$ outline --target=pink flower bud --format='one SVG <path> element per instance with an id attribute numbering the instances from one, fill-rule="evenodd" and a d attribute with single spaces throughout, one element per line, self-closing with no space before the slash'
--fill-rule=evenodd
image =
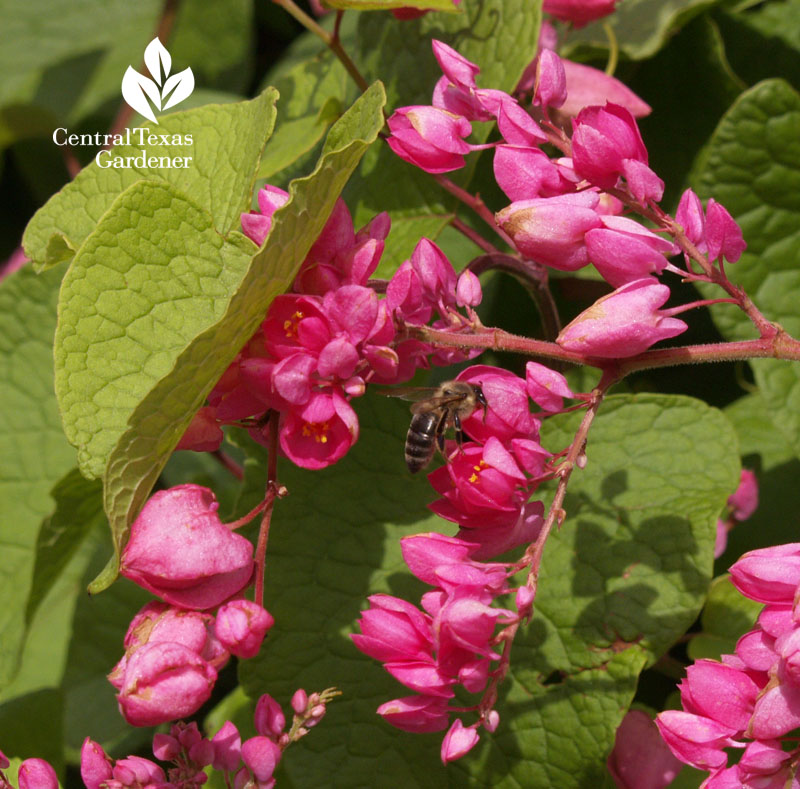
<path id="1" fill-rule="evenodd" d="M 269 738 L 262 736 L 256 736 L 245 741 L 242 745 L 242 758 L 247 767 L 251 770 L 256 780 L 264 782 L 271 778 L 275 768 L 280 760 L 282 752 L 278 745 Z"/>
<path id="2" fill-rule="evenodd" d="M 498 129 L 506 143 L 513 146 L 533 147 L 547 141 L 547 137 L 536 122 L 527 111 L 520 106 L 514 99 L 509 99 L 502 102 L 499 108 L 497 118 Z"/>
<path id="3" fill-rule="evenodd" d="M 483 724 L 484 728 L 491 733 L 495 732 L 500 722 L 499 713 L 495 710 L 490 710 L 485 717 Z"/>
<path id="4" fill-rule="evenodd" d="M 358 623 L 362 633 L 351 635 L 353 642 L 364 653 L 382 662 L 404 660 L 430 660 L 433 648 L 430 618 L 414 606 L 404 600 L 387 595 L 373 595 L 368 598 L 371 608 L 362 612 Z"/>
<path id="5" fill-rule="evenodd" d="M 747 674 L 734 668 L 715 661 L 702 659 L 688 667 L 686 676 L 679 686 L 684 709 L 711 719 L 732 729 L 742 732 L 747 728 L 760 689 Z"/>
<path id="6" fill-rule="evenodd" d="M 217 612 L 215 624 L 215 633 L 221 644 L 230 652 L 240 658 L 252 658 L 257 654 L 266 633 L 274 624 L 274 618 L 261 606 L 254 602 L 242 599 L 229 602 L 222 606 Z"/>
<path id="7" fill-rule="evenodd" d="M 475 726 L 465 728 L 460 719 L 456 719 L 451 726 L 444 738 L 441 748 L 441 759 L 444 764 L 460 758 L 470 751 L 479 742 L 479 736 Z"/>
<path id="8" fill-rule="evenodd" d="M 588 264 L 589 260 L 584 241 L 585 232 L 603 226 L 595 209 L 599 199 L 596 193 L 584 192 L 547 198 L 537 198 L 514 202 L 496 215 L 497 222 L 513 240 L 518 250 L 528 258 L 562 271 L 574 271 Z"/>
<path id="9" fill-rule="evenodd" d="M 213 752 L 212 765 L 215 770 L 231 772 L 237 769 L 241 760 L 241 738 L 237 728 L 231 721 L 226 721 L 217 733 L 212 737 Z"/>
<path id="10" fill-rule="evenodd" d="M 188 450 L 200 452 L 210 452 L 218 449 L 223 439 L 223 433 L 216 418 L 216 412 L 214 408 L 207 406 L 198 411 L 177 445 L 175 450 Z"/>
<path id="11" fill-rule="evenodd" d="M 181 745 L 175 737 L 171 735 L 160 733 L 156 733 L 153 738 L 153 755 L 161 761 L 172 761 L 177 757 L 181 750 Z"/>
<path id="12" fill-rule="evenodd" d="M 280 705 L 268 694 L 263 694 L 259 699 L 257 703 L 254 715 L 254 723 L 256 730 L 260 735 L 269 737 L 277 741 L 280 736 L 283 732 L 286 723 L 284 714 Z"/>
<path id="13" fill-rule="evenodd" d="M 250 239 L 260 246 L 264 241 L 271 228 L 273 213 L 289 200 L 289 194 L 280 188 L 269 185 L 265 185 L 258 193 L 259 213 L 253 212 L 241 214 L 241 220 L 243 231 Z"/>
<path id="14" fill-rule="evenodd" d="M 563 398 L 573 399 L 575 395 L 568 386 L 566 379 L 563 375 L 541 364 L 529 361 L 526 365 L 526 389 L 529 397 L 545 411 L 556 412 L 563 408 Z"/>
<path id="15" fill-rule="evenodd" d="M 449 720 L 447 708 L 448 699 L 440 697 L 415 695 L 394 700 L 383 704 L 377 709 L 377 713 L 383 717 L 386 722 L 402 730 L 415 733 L 440 731 L 446 728 Z"/>
<path id="16" fill-rule="evenodd" d="M 702 204 L 699 198 L 691 189 L 687 189 L 682 195 L 676 212 L 675 219 L 682 227 L 688 239 L 704 254 L 707 250 L 705 242 L 705 217 Z"/>
<path id="17" fill-rule="evenodd" d="M 743 239 L 742 230 L 726 209 L 711 198 L 708 202 L 706 213 L 706 222 L 705 231 L 709 262 L 722 258 L 732 263 L 737 261 L 748 245 Z"/>
<path id="18" fill-rule="evenodd" d="M 113 770 L 113 778 L 123 786 L 149 786 L 153 784 L 162 784 L 165 780 L 165 774 L 159 766 L 150 760 L 137 756 L 130 756 L 124 759 L 117 760 Z"/>
<path id="19" fill-rule="evenodd" d="M 387 141 L 392 150 L 403 159 L 430 173 L 441 173 L 459 169 L 465 165 L 464 155 L 475 148 L 463 140 L 473 131 L 470 122 L 465 118 L 433 106 L 417 105 L 397 109 L 387 121 L 391 134 Z"/>
<path id="20" fill-rule="evenodd" d="M 123 685 L 118 696 L 119 709 L 129 724 L 136 726 L 149 726 L 189 716 L 197 710 L 209 697 L 217 676 L 215 669 L 193 651 L 179 644 L 164 642 L 144 645 L 131 656 L 126 667 Z"/>
<path id="21" fill-rule="evenodd" d="M 701 716 L 681 711 L 670 710 L 659 714 L 656 719 L 656 723 L 663 738 L 675 756 L 682 761 L 703 770 L 718 770 L 727 764 L 727 756 L 723 749 L 737 744 L 730 738 L 735 734 L 735 730 Z"/>
<path id="22" fill-rule="evenodd" d="M 538 106 L 559 108 L 565 102 L 567 95 L 566 75 L 564 65 L 561 59 L 553 50 L 543 49 L 540 53 L 538 59 L 534 92 L 534 104 Z"/>
<path id="23" fill-rule="evenodd" d="M 466 268 L 458 277 L 456 289 L 456 298 L 458 306 L 475 306 L 481 303 L 482 295 L 480 282 L 477 276 Z"/>
<path id="24" fill-rule="evenodd" d="M 623 174 L 625 162 L 636 161 L 646 166 L 648 161 L 648 155 L 635 120 L 629 111 L 618 105 L 608 103 L 603 107 L 586 107 L 573 121 L 572 153 L 573 165 L 576 173 L 602 189 L 612 189 L 616 184 L 619 176 Z"/>
<path id="25" fill-rule="evenodd" d="M 749 724 L 747 735 L 759 740 L 769 739 L 782 737 L 800 725 L 800 687 L 794 685 L 787 681 L 783 681 L 779 684 L 765 689 L 757 700 L 752 718 Z"/>
<path id="26" fill-rule="evenodd" d="M 173 605 L 201 610 L 213 607 L 239 591 L 249 582 L 253 569 L 252 544 L 222 524 L 217 513 L 218 505 L 212 490 L 196 485 L 181 485 L 154 494 L 147 502 L 131 528 L 130 538 L 122 553 L 120 573 Z"/>
<path id="27" fill-rule="evenodd" d="M 745 554 L 730 568 L 731 577 L 734 585 L 743 595 L 759 602 L 772 603 L 792 604 L 794 600 L 800 580 L 800 543 L 792 543 L 752 551 Z"/>
<path id="28" fill-rule="evenodd" d="M 305 691 L 301 688 L 296 690 L 292 697 L 290 704 L 291 704 L 292 708 L 297 715 L 304 715 L 308 707 L 308 697 Z"/>
<path id="29" fill-rule="evenodd" d="M 682 767 L 681 763 L 671 753 L 651 718 L 643 711 L 634 709 L 628 712 L 617 730 L 614 746 L 607 762 L 608 769 L 620 789 L 640 789 L 644 787 L 651 789 L 662 789 L 670 784 Z"/>
<path id="30" fill-rule="evenodd" d="M 743 468 L 741 472 L 739 485 L 736 490 L 728 499 L 728 505 L 732 508 L 731 515 L 736 521 L 744 521 L 750 518 L 758 506 L 758 483 L 754 472 Z"/>
<path id="31" fill-rule="evenodd" d="M 534 590 L 526 586 L 524 586 L 517 589 L 515 597 L 515 604 L 519 612 L 527 611 L 534 600 L 535 594 Z"/>
<path id="32" fill-rule="evenodd" d="M 431 43 L 434 55 L 445 77 L 452 83 L 462 88 L 471 89 L 477 88 L 475 78 L 480 70 L 478 66 L 467 59 L 455 50 L 440 40 L 433 39 Z"/>
<path id="33" fill-rule="evenodd" d="M 687 330 L 687 324 L 681 320 L 670 317 L 658 309 L 669 297 L 669 286 L 656 283 L 650 277 L 630 282 L 598 300 L 563 329 L 555 341 L 566 349 L 598 358 L 623 358 L 639 354 L 658 341 L 675 336 Z"/>
<path id="34" fill-rule="evenodd" d="M 517 202 L 530 199 L 552 197 L 572 191 L 574 187 L 562 176 L 561 169 L 539 148 L 496 145 L 493 163 L 494 174 L 498 185 L 510 200 Z"/>
<path id="35" fill-rule="evenodd" d="M 667 264 L 667 258 L 677 254 L 679 250 L 677 246 L 667 239 L 660 237 L 637 222 L 626 217 L 608 216 L 601 219 L 603 227 L 590 230 L 586 233 L 585 240 L 590 260 L 605 279 L 615 288 L 653 273 L 660 274 Z"/>
<path id="36" fill-rule="evenodd" d="M 99 744 L 87 737 L 84 741 L 81 749 L 80 766 L 81 777 L 87 789 L 101 789 L 101 785 L 112 777 L 112 764 L 110 759 Z"/>
<path id="37" fill-rule="evenodd" d="M 617 0 L 544 0 L 543 11 L 562 21 L 571 23 L 576 28 L 582 27 L 590 22 L 608 15 L 614 12 Z"/>
<path id="38" fill-rule="evenodd" d="M 58 781 L 56 773 L 52 766 L 45 760 L 37 758 L 31 758 L 23 761 L 19 768 L 18 775 L 18 779 L 19 789 L 58 789 Z"/>

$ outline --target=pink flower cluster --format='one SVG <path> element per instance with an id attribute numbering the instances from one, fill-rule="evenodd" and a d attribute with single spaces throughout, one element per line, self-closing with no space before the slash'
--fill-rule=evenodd
<path id="1" fill-rule="evenodd" d="M 562 375 L 536 363 L 528 362 L 525 381 L 508 371 L 477 365 L 464 370 L 457 379 L 480 387 L 488 405 L 463 420 L 462 426 L 472 439 L 461 447 L 448 446 L 448 463 L 427 476 L 440 497 L 429 506 L 437 514 L 460 525 L 457 537 L 431 533 L 401 539 L 403 558 L 413 574 L 435 589 L 422 596 L 422 610 L 398 598 L 382 594 L 369 597 L 371 608 L 361 614 L 361 635 L 352 636 L 359 649 L 383 663 L 389 673 L 417 694 L 385 703 L 377 711 L 392 725 L 411 732 L 441 731 L 447 727 L 452 709 L 448 706 L 458 684 L 471 693 L 483 692 L 492 673 L 491 662 L 499 660 L 497 625 L 513 625 L 529 614 L 533 595 L 527 587 L 513 591 L 508 585 L 509 564 L 479 562 L 536 540 L 542 525 L 543 503 L 529 499 L 542 480 L 553 477 L 548 463 L 552 456 L 537 442 L 542 419 L 563 409 L 563 397 L 575 397 Z M 445 736 L 441 753 L 444 763 L 462 757 L 477 743 L 479 725 L 493 732 L 500 720 L 496 711 L 479 707 L 479 721 L 467 727 L 457 718 Z M 492 606 L 493 600 L 516 591 L 517 613 Z M 533 400 L 542 411 L 533 414 L 528 401 Z"/>
<path id="2" fill-rule="evenodd" d="M 683 762 L 710 773 L 703 786 L 709 789 L 731 789 L 744 786 L 779 787 L 796 785 L 795 771 L 800 752 L 795 738 L 790 735 L 800 724 L 800 543 L 755 550 L 745 555 L 730 568 L 732 582 L 742 594 L 765 605 L 754 628 L 740 638 L 732 655 L 722 655 L 721 662 L 701 660 L 690 666 L 680 688 L 683 711 L 666 711 L 658 716 L 657 723 L 664 739 L 674 754 Z M 728 767 L 728 748 L 744 750 L 736 765 Z"/>
<path id="3" fill-rule="evenodd" d="M 216 499 L 211 491 L 198 485 L 182 485 L 153 494 L 132 526 L 130 538 L 121 556 L 121 573 L 166 601 L 148 603 L 132 620 L 124 641 L 125 654 L 108 676 L 118 693 L 120 711 L 131 726 L 155 725 L 193 714 L 210 696 L 219 671 L 232 654 L 244 658 L 254 657 L 275 620 L 262 606 L 239 596 L 250 582 L 253 570 L 253 545 L 219 521 Z"/>
<path id="4" fill-rule="evenodd" d="M 458 537 L 476 545 L 470 552 L 473 559 L 490 558 L 535 540 L 542 524 L 543 503 L 529 500 L 540 483 L 551 476 L 548 464 L 551 456 L 538 442 L 540 425 L 543 418 L 562 409 L 564 397 L 575 398 L 563 376 L 538 363 L 528 362 L 525 381 L 509 371 L 483 365 L 472 366 L 461 372 L 456 379 L 480 386 L 489 407 L 475 412 L 463 422 L 463 428 L 473 440 L 465 443 L 461 449 L 450 446 L 448 463 L 428 475 L 428 479 L 440 497 L 428 507 L 438 515 L 459 525 Z M 530 399 L 542 410 L 534 414 L 529 409 Z"/>
<path id="5" fill-rule="evenodd" d="M 422 610 L 401 599 L 387 595 L 374 595 L 369 598 L 370 608 L 363 612 L 359 624 L 362 633 L 351 636 L 360 650 L 383 663 L 387 671 L 416 694 L 386 702 L 377 711 L 391 725 L 409 732 L 436 732 L 448 727 L 455 686 L 460 685 L 469 693 L 478 693 L 485 688 L 490 675 L 490 663 L 500 659 L 494 638 L 495 627 L 519 621 L 530 601 L 525 588 L 516 592 L 520 613 L 490 606 L 494 599 L 512 592 L 508 585 L 508 565 L 474 562 L 470 557 L 479 546 L 463 540 L 433 533 L 404 538 L 401 542 L 403 557 L 414 575 L 434 588 L 422 596 Z M 477 742 L 479 725 L 493 732 L 500 721 L 496 710 L 484 710 L 478 722 L 466 728 L 459 718 L 454 721 L 443 741 L 441 755 L 444 763 L 464 756 Z"/>
<path id="6" fill-rule="evenodd" d="M 207 778 L 204 768 L 210 767 L 224 775 L 225 785 L 238 789 L 272 789 L 276 783 L 273 774 L 286 746 L 301 737 L 322 719 L 327 708 L 324 695 L 314 693 L 309 697 L 301 688 L 293 695 L 292 706 L 295 713 L 291 735 L 285 731 L 286 721 L 280 705 L 266 693 L 259 699 L 253 716 L 257 735 L 242 742 L 238 728 L 228 720 L 210 740 L 202 735 L 195 723 L 187 724 L 180 722 L 172 725 L 168 734 L 158 733 L 153 738 L 153 754 L 158 760 L 173 765 L 166 771 L 156 762 L 135 755 L 113 761 L 98 743 L 86 737 L 81 752 L 81 776 L 87 789 L 192 789 L 205 783 Z M 49 784 L 27 784 L 32 789 L 49 789 Z"/>
<path id="7" fill-rule="evenodd" d="M 403 336 L 398 329 L 406 325 L 423 325 L 436 316 L 432 326 L 457 331 L 470 327 L 475 315 L 470 309 L 482 299 L 478 279 L 468 271 L 458 277 L 440 249 L 426 238 L 420 241 L 410 259 L 401 265 L 388 284 L 384 299 L 368 283 L 381 257 L 389 227 L 389 215 L 382 213 L 356 233 L 347 207 L 340 198 L 323 231 L 311 249 L 294 282 L 293 293 L 278 296 L 271 305 L 260 330 L 233 362 L 209 396 L 209 405 L 200 412 L 178 448 L 206 450 L 218 447 L 222 437 L 219 424 L 249 424 L 251 435 L 263 444 L 266 440 L 263 415 L 271 410 L 280 415 L 279 440 L 281 452 L 302 468 L 319 469 L 339 461 L 358 438 L 358 421 L 349 400 L 364 393 L 366 383 L 396 383 L 410 379 L 418 367 L 427 366 L 430 355 L 436 363 L 449 363 L 467 356 L 457 351 L 435 353 L 431 346 Z M 242 215 L 244 233 L 261 245 L 271 226 L 273 213 L 290 197 L 282 190 L 268 186 L 258 193 L 260 212 Z M 457 310 L 466 306 L 467 317 Z"/>
<path id="8" fill-rule="evenodd" d="M 389 119 L 389 145 L 403 159 L 431 173 L 442 173 L 464 167 L 466 153 L 493 146 L 495 180 L 512 203 L 496 213 L 496 223 L 525 258 L 561 271 L 576 271 L 591 263 L 614 290 L 564 328 L 555 341 L 567 350 L 598 358 L 621 358 L 638 354 L 660 340 L 676 336 L 689 327 L 673 316 L 689 306 L 663 310 L 671 290 L 655 278 L 667 270 L 680 271 L 667 262 L 680 251 L 676 244 L 621 213 L 624 205 L 615 195 L 625 197 L 629 204 L 647 208 L 661 200 L 664 184 L 648 165 L 648 153 L 632 113 L 615 103 L 582 108 L 572 122 L 572 139 L 567 139 L 547 118 L 548 108 L 562 106 L 568 93 L 564 65 L 552 49 L 542 47 L 532 78 L 533 104 L 541 106 L 546 118 L 541 126 L 509 93 L 477 87 L 478 67 L 438 40 L 432 46 L 443 73 L 433 92 L 432 105 L 399 108 Z M 721 257 L 735 261 L 744 247 L 740 229 L 722 206 L 710 200 L 706 215 L 693 193 L 686 192 L 677 219 L 686 223 L 688 239 L 713 262 Z M 466 142 L 475 121 L 495 120 L 502 140 L 494 145 L 476 145 Z M 540 147 L 551 141 L 561 143 L 571 155 L 552 159 Z"/>

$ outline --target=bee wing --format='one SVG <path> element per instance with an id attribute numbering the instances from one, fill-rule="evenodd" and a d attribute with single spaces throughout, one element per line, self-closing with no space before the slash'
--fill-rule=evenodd
<path id="1" fill-rule="evenodd" d="M 409 401 L 416 402 L 431 398 L 438 390 L 434 387 L 406 386 L 408 387 L 397 387 L 382 389 L 376 389 L 377 393 L 384 396 L 394 397 Z"/>
<path id="2" fill-rule="evenodd" d="M 461 402 L 464 398 L 463 394 L 445 395 L 434 396 L 419 402 L 414 403 L 411 407 L 411 412 L 415 414 L 427 411 L 431 411 L 444 406 L 447 406 L 453 403 Z"/>

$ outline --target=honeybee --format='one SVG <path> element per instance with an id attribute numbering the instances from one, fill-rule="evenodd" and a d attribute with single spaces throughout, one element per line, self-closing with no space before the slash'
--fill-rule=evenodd
<path id="1" fill-rule="evenodd" d="M 444 450 L 444 437 L 447 429 L 453 426 L 459 446 L 463 441 L 462 421 L 469 417 L 478 407 L 487 408 L 487 402 L 480 386 L 463 381 L 451 380 L 442 383 L 437 389 L 423 391 L 431 396 L 412 405 L 411 410 L 413 415 L 407 435 L 405 446 L 405 461 L 410 472 L 415 473 L 426 467 L 432 459 L 437 446 L 442 453 Z"/>

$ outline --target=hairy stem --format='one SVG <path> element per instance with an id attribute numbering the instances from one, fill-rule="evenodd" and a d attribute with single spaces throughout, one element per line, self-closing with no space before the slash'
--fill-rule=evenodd
<path id="1" fill-rule="evenodd" d="M 258 604 L 263 606 L 264 577 L 266 552 L 268 543 L 272 512 L 276 498 L 283 498 L 287 493 L 286 488 L 278 483 L 277 478 L 278 416 L 273 412 L 270 416 L 269 427 L 268 470 L 265 497 L 263 503 L 263 513 L 261 521 L 255 555 L 256 574 L 254 600 Z"/>
<path id="2" fill-rule="evenodd" d="M 331 34 L 300 8 L 291 0 L 271 0 L 282 8 L 308 30 L 318 36 L 340 61 L 362 92 L 367 90 L 369 85 L 355 64 L 343 48 L 338 37 L 338 19 L 335 33 Z"/>

